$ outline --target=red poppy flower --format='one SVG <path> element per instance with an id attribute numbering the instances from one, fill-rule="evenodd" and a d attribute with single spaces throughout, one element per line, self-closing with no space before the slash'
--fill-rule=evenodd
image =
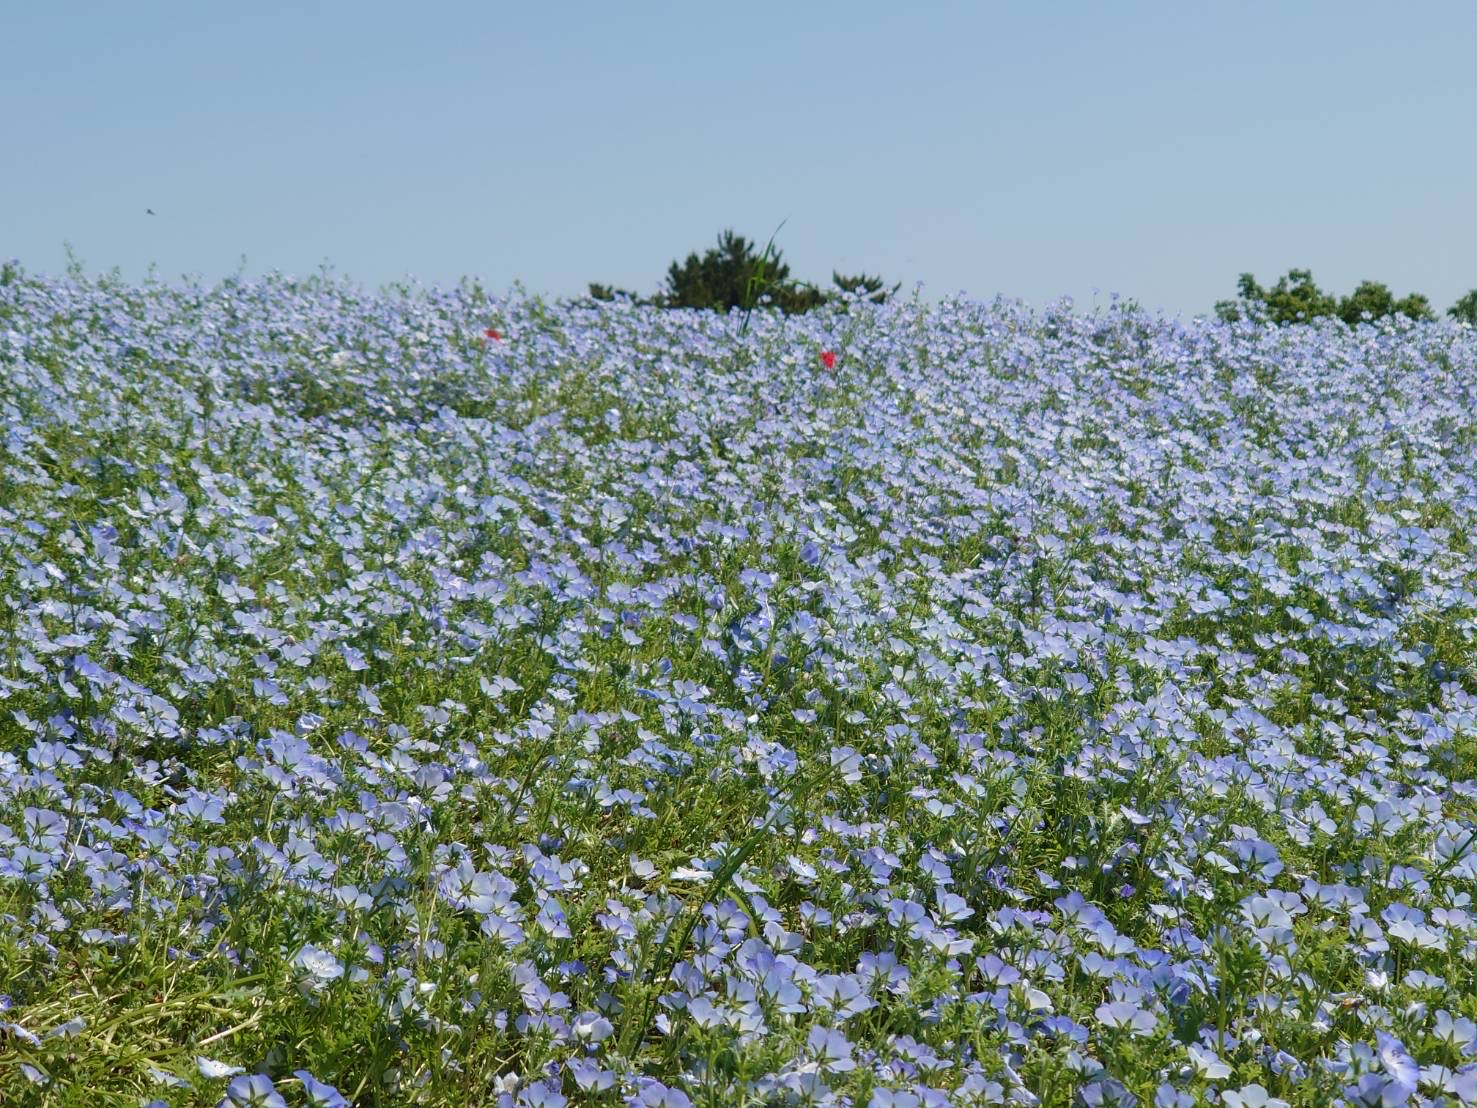
<path id="1" fill-rule="evenodd" d="M 501 341 L 503 337 L 501 333 L 497 329 L 489 328 L 484 331 L 485 336 L 490 339 Z"/>
<path id="2" fill-rule="evenodd" d="M 828 370 L 834 369 L 836 362 L 836 354 L 830 350 L 825 350 L 820 355 L 820 360 L 823 366 Z"/>

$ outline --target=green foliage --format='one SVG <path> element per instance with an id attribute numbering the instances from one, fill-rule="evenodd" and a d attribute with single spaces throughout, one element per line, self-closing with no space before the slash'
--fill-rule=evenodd
<path id="1" fill-rule="evenodd" d="M 649 300 L 627 290 L 599 283 L 589 283 L 589 296 L 593 301 L 609 302 L 625 296 L 637 303 L 669 308 L 693 308 L 727 312 L 737 307 L 749 313 L 758 307 L 770 307 L 789 314 L 803 313 L 836 300 L 841 294 L 853 294 L 880 305 L 900 289 L 900 282 L 888 287 L 882 277 L 866 274 L 846 275 L 833 271 L 834 292 L 792 277 L 789 266 L 771 238 L 761 251 L 755 243 L 729 229 L 719 235 L 715 245 L 701 254 L 694 252 L 670 265 L 662 289 Z"/>
<path id="2" fill-rule="evenodd" d="M 833 271 L 833 284 L 844 293 L 855 294 L 864 297 L 874 304 L 882 304 L 900 288 L 900 282 L 887 289 L 882 277 L 863 274 L 849 276 Z"/>
<path id="3" fill-rule="evenodd" d="M 1238 298 L 1215 304 L 1216 315 L 1224 321 L 1233 322 L 1247 316 L 1258 315 L 1278 325 L 1312 321 L 1319 318 L 1337 317 L 1351 327 L 1364 320 L 1377 320 L 1399 314 L 1417 320 L 1435 319 L 1428 297 L 1414 292 L 1398 300 L 1386 284 L 1368 280 L 1362 281 L 1352 293 L 1340 299 L 1318 287 L 1308 269 L 1292 269 L 1269 289 L 1262 287 L 1251 273 L 1242 273 L 1238 281 Z M 1477 289 L 1472 308 L 1477 312 Z"/>
<path id="4" fill-rule="evenodd" d="M 1353 293 L 1341 300 L 1336 314 L 1349 326 L 1354 326 L 1365 318 L 1378 319 L 1397 314 L 1405 315 L 1411 318 L 1428 320 L 1435 318 L 1428 300 L 1423 294 L 1413 293 L 1397 301 L 1389 288 L 1382 283 L 1367 280 L 1360 283 Z"/>
<path id="5" fill-rule="evenodd" d="M 690 253 L 684 261 L 671 263 L 659 302 L 669 307 L 727 310 L 753 307 L 758 297 L 767 296 L 770 304 L 789 314 L 807 311 L 822 304 L 826 298 L 820 291 L 791 279 L 789 265 L 782 260 L 782 252 L 769 244 L 762 253 L 745 237 L 727 229 L 718 237 L 717 245 L 701 255 Z"/>
<path id="6" fill-rule="evenodd" d="M 1469 291 L 1447 310 L 1447 315 L 1456 320 L 1470 325 L 1477 326 L 1477 288 Z"/>
<path id="7" fill-rule="evenodd" d="M 1251 273 L 1242 273 L 1238 281 L 1238 299 L 1216 303 L 1215 309 L 1218 316 L 1229 323 L 1248 315 L 1259 314 L 1279 325 L 1297 322 L 1306 322 L 1316 318 L 1335 315 L 1338 307 L 1335 298 L 1317 287 L 1308 269 L 1292 269 L 1270 289 L 1263 289 Z"/>
<path id="8" fill-rule="evenodd" d="M 649 303 L 632 291 L 599 283 L 591 282 L 588 286 L 590 297 L 596 301 L 609 302 L 622 298 L 626 298 L 638 303 Z"/>
<path id="9" fill-rule="evenodd" d="M 1434 310 L 1431 306 L 1429 299 L 1424 294 L 1416 293 L 1411 293 L 1395 303 L 1394 309 L 1397 314 L 1404 315 L 1412 319 L 1430 321 L 1436 318 Z"/>

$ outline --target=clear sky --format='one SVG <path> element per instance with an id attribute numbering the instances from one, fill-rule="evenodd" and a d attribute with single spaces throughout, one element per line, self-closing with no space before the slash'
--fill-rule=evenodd
<path id="1" fill-rule="evenodd" d="M 474 275 L 499 292 L 515 281 L 553 295 L 580 293 L 591 279 L 654 292 L 672 258 L 708 246 L 725 226 L 762 241 L 787 218 L 778 242 L 796 277 L 827 281 L 832 268 L 877 272 L 934 294 L 1013 295 L 1038 304 L 1065 293 L 1090 307 L 1096 287 L 1184 316 L 1208 311 L 1246 269 L 1267 281 L 1297 265 L 1338 293 L 1367 277 L 1428 294 L 1442 311 L 1477 280 L 1477 4 L 1323 2 L 1027 3 L 554 3 L 110 3 L 9 3 L 0 24 L 0 253 L 35 271 L 61 272 L 68 242 L 90 272 L 119 267 L 126 277 L 230 274 L 333 269 L 370 286 L 412 275 L 429 284 Z"/>

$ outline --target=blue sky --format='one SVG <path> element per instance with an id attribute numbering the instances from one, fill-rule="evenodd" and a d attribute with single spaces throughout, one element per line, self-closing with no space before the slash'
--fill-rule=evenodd
<path id="1" fill-rule="evenodd" d="M 1476 5 L 1327 3 L 760 3 L 721 5 L 671 4 L 13 4 L 0 45 L 0 96 L 7 107 L 0 159 L 0 254 L 37 271 L 60 272 L 68 242 L 90 271 L 223 274 L 332 268 L 370 286 L 412 275 L 429 284 L 478 275 L 487 285 L 572 295 L 592 279 L 652 292 L 672 258 L 707 246 L 725 226 L 762 240 L 786 218 L 779 242 L 796 276 L 825 281 L 833 268 L 878 272 L 935 294 L 1014 295 L 1038 304 L 1065 293 L 1090 307 L 1096 287 L 1184 316 L 1207 311 L 1249 269 L 1266 281 L 1297 265 L 1339 293 L 1366 276 L 1427 293 L 1441 310 L 1477 283 Z"/>

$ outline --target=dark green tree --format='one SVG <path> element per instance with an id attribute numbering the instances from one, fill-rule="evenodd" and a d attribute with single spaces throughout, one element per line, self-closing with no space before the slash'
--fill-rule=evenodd
<path id="1" fill-rule="evenodd" d="M 1382 283 L 1367 280 L 1360 283 L 1353 293 L 1340 300 L 1337 315 L 1347 324 L 1354 327 L 1367 314 L 1372 320 L 1393 314 L 1395 299 L 1389 288 Z"/>
<path id="2" fill-rule="evenodd" d="M 1218 317 L 1229 322 L 1254 313 L 1280 325 L 1333 316 L 1352 326 L 1367 318 L 1374 320 L 1399 314 L 1418 320 L 1434 319 L 1429 300 L 1417 292 L 1398 299 L 1384 283 L 1365 280 L 1352 293 L 1340 299 L 1318 287 L 1308 269 L 1292 269 L 1271 288 L 1262 288 L 1251 273 L 1243 273 L 1238 279 L 1238 299 L 1218 302 L 1215 307 Z"/>
<path id="3" fill-rule="evenodd" d="M 1424 294 L 1416 293 L 1411 293 L 1395 303 L 1395 312 L 1415 320 L 1426 321 L 1434 320 L 1437 316 L 1428 299 Z"/>
<path id="4" fill-rule="evenodd" d="M 1429 302 L 1422 294 L 1414 293 L 1398 300 L 1384 283 L 1366 280 L 1360 283 L 1352 293 L 1340 300 L 1336 315 L 1351 327 L 1365 319 L 1376 320 L 1397 314 L 1404 315 L 1416 320 L 1429 320 L 1434 318 Z"/>
<path id="5" fill-rule="evenodd" d="M 857 294 L 876 304 L 882 304 L 899 290 L 900 282 L 887 289 L 882 277 L 863 274 L 852 276 L 843 275 L 833 270 L 833 284 L 844 293 Z"/>
<path id="6" fill-rule="evenodd" d="M 717 245 L 701 255 L 692 252 L 682 263 L 675 262 L 669 267 L 665 285 L 657 301 L 667 307 L 712 309 L 726 311 L 736 308 L 748 309 L 761 305 L 767 296 L 770 305 L 790 314 L 807 311 L 822 304 L 826 298 L 819 290 L 791 279 L 789 267 L 772 243 L 761 252 L 743 236 L 727 230 L 718 237 Z"/>
<path id="7" fill-rule="evenodd" d="M 638 303 L 646 303 L 635 293 L 624 289 L 593 282 L 588 285 L 590 297 L 595 300 L 608 302 L 613 301 L 620 297 L 626 297 Z"/>
<path id="8" fill-rule="evenodd" d="M 1238 281 L 1238 299 L 1217 302 L 1214 310 L 1222 320 L 1233 322 L 1247 315 L 1259 312 L 1271 321 L 1279 325 L 1335 315 L 1338 308 L 1336 298 L 1316 287 L 1309 269 L 1292 269 L 1270 289 L 1262 288 L 1251 273 L 1242 273 Z"/>
<path id="9" fill-rule="evenodd" d="M 1446 313 L 1450 317 L 1456 320 L 1477 327 L 1477 289 L 1472 289 L 1457 301 Z"/>
<path id="10" fill-rule="evenodd" d="M 588 284 L 591 301 L 610 301 L 625 295 L 637 303 L 670 308 L 696 308 L 726 312 L 739 307 L 747 312 L 766 306 L 791 314 L 803 313 L 838 299 L 842 293 L 853 293 L 879 305 L 899 290 L 900 283 L 888 287 L 881 277 L 864 273 L 850 276 L 833 271 L 832 280 L 838 292 L 830 292 L 791 277 L 790 268 L 771 240 L 762 250 L 743 236 L 728 229 L 718 236 L 716 244 L 701 254 L 691 252 L 684 260 L 670 264 L 663 288 L 649 300 L 623 289 L 598 283 Z"/>

